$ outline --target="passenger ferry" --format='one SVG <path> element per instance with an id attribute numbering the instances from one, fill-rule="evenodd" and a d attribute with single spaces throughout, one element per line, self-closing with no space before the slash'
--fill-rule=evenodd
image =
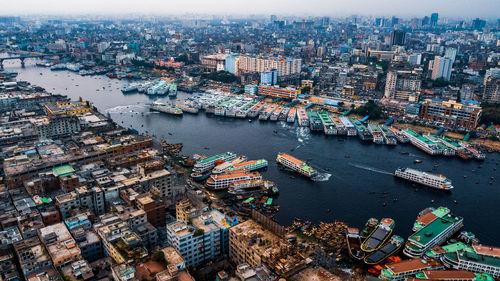
<path id="1" fill-rule="evenodd" d="M 124 85 L 121 90 L 123 93 L 127 93 L 137 91 L 140 85 L 139 83 L 129 83 L 131 84 Z"/>
<path id="2" fill-rule="evenodd" d="M 371 141 L 373 140 L 373 136 L 372 135 L 368 130 L 365 125 L 360 122 L 360 121 L 356 119 L 352 119 L 351 121 L 352 121 L 359 136 L 362 141 Z"/>
<path id="3" fill-rule="evenodd" d="M 289 168 L 305 176 L 310 178 L 316 175 L 317 175 L 317 171 L 313 168 L 308 165 L 304 162 L 288 154 L 281 152 L 280 152 L 277 157 L 277 162 L 288 168 Z"/>
<path id="4" fill-rule="evenodd" d="M 216 162 L 219 161 L 222 163 L 226 161 L 230 161 L 236 158 L 237 157 L 235 153 L 229 152 L 224 153 L 226 154 L 220 154 L 216 155 L 206 158 L 200 160 L 195 163 L 193 170 L 193 172 L 202 173 L 203 173 L 212 169 L 216 166 Z"/>
<path id="5" fill-rule="evenodd" d="M 320 118 L 323 125 L 323 128 L 325 135 L 335 135 L 338 133 L 334 123 L 331 119 L 328 112 L 326 111 L 320 111 L 318 112 L 319 118 Z"/>
<path id="6" fill-rule="evenodd" d="M 228 188 L 232 184 L 236 182 L 245 181 L 251 181 L 262 180 L 262 176 L 257 172 L 252 172 L 244 171 L 238 170 L 240 171 L 229 172 L 222 174 L 213 174 L 207 179 L 206 183 L 206 187 L 210 189 L 219 190 Z"/>
<path id="7" fill-rule="evenodd" d="M 346 128 L 340 119 L 332 114 L 330 117 L 332 121 L 335 125 L 337 132 L 338 135 L 347 135 L 347 131 Z"/>
<path id="8" fill-rule="evenodd" d="M 449 209 L 445 207 L 440 207 L 436 209 L 432 207 L 429 207 L 420 212 L 418 216 L 413 225 L 412 230 L 415 232 L 420 230 L 430 223 L 439 218 L 441 218 L 445 216 L 450 213 L 450 209 Z"/>
<path id="9" fill-rule="evenodd" d="M 340 116 L 339 118 L 344 125 L 346 129 L 347 133 L 347 136 L 356 136 L 357 134 L 356 128 L 355 127 L 351 121 L 346 117 L 344 116 Z"/>
<path id="10" fill-rule="evenodd" d="M 397 145 L 397 140 L 396 136 L 388 127 L 384 125 L 381 125 L 379 126 L 382 132 L 382 135 L 384 139 L 386 145 Z"/>
<path id="11" fill-rule="evenodd" d="M 308 111 L 307 113 L 309 120 L 310 131 L 323 131 L 324 128 L 323 125 L 322 121 L 318 115 L 319 114 L 315 111 Z"/>
<path id="12" fill-rule="evenodd" d="M 269 119 L 271 121 L 278 121 L 278 119 L 281 114 L 281 112 L 284 108 L 283 106 L 280 106 L 276 107 L 276 108 L 271 115 Z"/>
<path id="13" fill-rule="evenodd" d="M 290 112 L 290 108 L 288 107 L 284 107 L 280 114 L 278 118 L 279 121 L 286 121 L 289 113 Z"/>
<path id="14" fill-rule="evenodd" d="M 155 103 L 150 106 L 150 110 L 175 115 L 182 115 L 183 113 L 183 111 L 179 108 L 174 105 L 170 104 L 167 104 Z"/>
<path id="15" fill-rule="evenodd" d="M 289 112 L 287 118 L 287 122 L 292 123 L 294 123 L 296 118 L 297 110 L 295 107 L 292 107 Z"/>
<path id="16" fill-rule="evenodd" d="M 247 158 L 244 156 L 240 156 L 235 159 L 228 161 L 221 163 L 223 164 L 216 165 L 214 169 L 212 170 L 212 174 L 221 174 L 225 172 L 235 165 L 243 162 L 246 161 Z"/>
<path id="17" fill-rule="evenodd" d="M 300 126 L 304 126 L 305 127 L 309 125 L 309 120 L 308 116 L 304 107 L 299 107 L 297 110 L 298 125 Z"/>
<path id="18" fill-rule="evenodd" d="M 381 130 L 377 124 L 370 123 L 369 125 L 368 123 L 368 128 L 369 132 L 373 135 L 373 142 L 377 144 L 381 144 L 384 143 L 384 139 L 382 135 L 382 131 Z"/>
<path id="19" fill-rule="evenodd" d="M 431 141 L 416 133 L 409 129 L 405 129 L 401 131 L 403 135 L 405 135 L 410 141 L 413 145 L 427 153 L 431 155 L 438 155 L 442 153 L 438 145 Z"/>
<path id="20" fill-rule="evenodd" d="M 230 171 L 246 169 L 250 171 L 252 171 L 260 169 L 268 166 L 268 161 L 265 159 L 261 159 L 257 160 L 252 160 L 239 163 L 238 163 L 234 165 L 228 169 Z"/>
<path id="21" fill-rule="evenodd" d="M 463 227 L 463 218 L 454 215 L 448 212 L 446 215 L 434 220 L 410 236 L 403 251 L 405 255 L 411 258 L 418 258 L 423 256 L 429 249 L 446 241 L 461 228 Z"/>
<path id="22" fill-rule="evenodd" d="M 404 179 L 430 187 L 441 190 L 445 190 L 448 191 L 454 188 L 450 180 L 442 175 L 438 174 L 431 174 L 417 170 L 409 168 L 399 168 L 394 172 L 394 176 Z"/>
<path id="23" fill-rule="evenodd" d="M 390 129 L 394 134 L 398 142 L 403 143 L 407 143 L 409 142 L 409 138 L 406 136 L 399 130 L 393 127 L 389 127 L 389 131 Z"/>
<path id="24" fill-rule="evenodd" d="M 366 252 L 372 252 L 380 248 L 391 235 L 395 225 L 395 221 L 390 218 L 383 218 L 379 223 L 375 229 L 363 242 L 361 246 L 361 249 Z"/>

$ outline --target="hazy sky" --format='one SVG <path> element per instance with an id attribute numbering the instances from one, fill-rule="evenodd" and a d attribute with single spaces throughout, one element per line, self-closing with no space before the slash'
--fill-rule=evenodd
<path id="1" fill-rule="evenodd" d="M 216 14 L 280 14 L 346 16 L 354 14 L 363 15 L 382 15 L 421 16 L 436 12 L 445 17 L 479 17 L 500 18 L 500 0 L 1 0 L 0 14 L 85 14 L 89 13 L 108 14 L 133 13 L 174 14 L 187 13 Z"/>

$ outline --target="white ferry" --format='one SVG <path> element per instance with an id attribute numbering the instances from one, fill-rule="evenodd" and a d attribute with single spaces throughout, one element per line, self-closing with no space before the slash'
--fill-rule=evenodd
<path id="1" fill-rule="evenodd" d="M 437 189 L 444 190 L 448 191 L 454 188 L 450 180 L 442 175 L 436 174 L 431 174 L 417 170 L 409 168 L 399 168 L 395 171 L 394 176 L 408 180 L 417 183 Z"/>

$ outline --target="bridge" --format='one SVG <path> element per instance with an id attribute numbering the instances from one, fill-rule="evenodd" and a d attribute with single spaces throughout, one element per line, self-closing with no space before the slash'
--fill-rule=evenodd
<path id="1" fill-rule="evenodd" d="M 0 69 L 3 69 L 3 62 L 7 60 L 20 60 L 21 62 L 21 66 L 24 67 L 25 65 L 25 59 L 34 58 L 39 58 L 56 56 L 59 54 L 49 54 L 34 52 L 30 52 L 17 50 L 15 51 L 11 50 L 7 50 L 0 48 L 0 52 L 7 51 L 7 53 L 11 56 L 5 57 L 0 57 Z"/>

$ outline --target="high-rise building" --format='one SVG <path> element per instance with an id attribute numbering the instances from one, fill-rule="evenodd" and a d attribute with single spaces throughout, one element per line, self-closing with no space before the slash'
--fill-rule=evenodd
<path id="1" fill-rule="evenodd" d="M 391 32 L 391 46 L 397 45 L 399 46 L 403 46 L 405 43 L 406 32 L 402 30 L 394 30 L 392 31 Z"/>
<path id="2" fill-rule="evenodd" d="M 391 21 L 391 25 L 394 26 L 398 24 L 399 22 L 399 18 L 398 18 L 394 16 L 393 16 Z"/>
<path id="3" fill-rule="evenodd" d="M 436 56 L 434 59 L 432 67 L 432 73 L 431 78 L 434 80 L 441 78 L 442 78 L 447 81 L 449 81 L 451 76 L 452 67 L 453 63 L 451 59 L 449 58 Z"/>
<path id="4" fill-rule="evenodd" d="M 438 23 L 438 19 L 439 17 L 438 13 L 432 13 L 431 16 L 430 21 L 430 25 L 434 27 L 435 25 L 436 27 Z"/>
<path id="5" fill-rule="evenodd" d="M 389 99 L 409 100 L 410 95 L 421 90 L 421 83 L 422 83 L 420 74 L 418 70 L 408 71 L 410 70 L 391 70 L 387 75 L 385 90 L 384 98 Z"/>
<path id="6" fill-rule="evenodd" d="M 270 15 L 270 21 L 273 22 L 277 20 L 277 16 L 275 15 Z"/>
<path id="7" fill-rule="evenodd" d="M 472 21 L 472 29 L 477 30 L 481 30 L 485 27 L 486 23 L 486 21 L 479 18 L 477 18 Z"/>
<path id="8" fill-rule="evenodd" d="M 451 59 L 452 61 L 452 63 L 454 63 L 456 58 L 457 50 L 456 48 L 448 47 L 450 48 L 446 48 L 444 57 Z"/>
<path id="9" fill-rule="evenodd" d="M 439 122 L 447 127 L 458 128 L 473 129 L 477 127 L 482 110 L 480 106 L 475 102 L 470 102 L 458 103 L 454 101 L 450 101 L 432 100 L 428 99 L 423 102 L 420 109 L 419 116 L 423 120 Z"/>
<path id="10" fill-rule="evenodd" d="M 269 69 L 277 69 L 278 77 L 287 76 L 300 73 L 301 69 L 302 61 L 301 59 L 289 59 L 270 57 L 260 57 L 245 55 L 240 55 L 238 62 L 238 72 L 248 73 L 263 72 Z"/>
<path id="11" fill-rule="evenodd" d="M 276 85 L 277 83 L 277 70 L 273 69 L 274 70 L 267 70 L 261 73 L 260 85 Z"/>
<path id="12" fill-rule="evenodd" d="M 429 25 L 430 21 L 430 18 L 427 16 L 425 16 L 422 20 L 422 26 L 424 26 Z"/>
<path id="13" fill-rule="evenodd" d="M 500 103 L 500 78 L 497 78 L 493 76 L 488 76 L 490 77 L 485 77 L 484 82 L 484 90 L 482 99 L 484 102 L 495 103 Z"/>
<path id="14" fill-rule="evenodd" d="M 225 59 L 225 71 L 226 71 L 235 75 L 238 75 L 238 69 L 237 65 L 238 61 L 238 54 L 229 54 Z"/>
<path id="15" fill-rule="evenodd" d="M 421 60 L 422 56 L 420 53 L 413 53 L 408 57 L 408 61 L 410 65 L 419 65 L 421 64 Z"/>

